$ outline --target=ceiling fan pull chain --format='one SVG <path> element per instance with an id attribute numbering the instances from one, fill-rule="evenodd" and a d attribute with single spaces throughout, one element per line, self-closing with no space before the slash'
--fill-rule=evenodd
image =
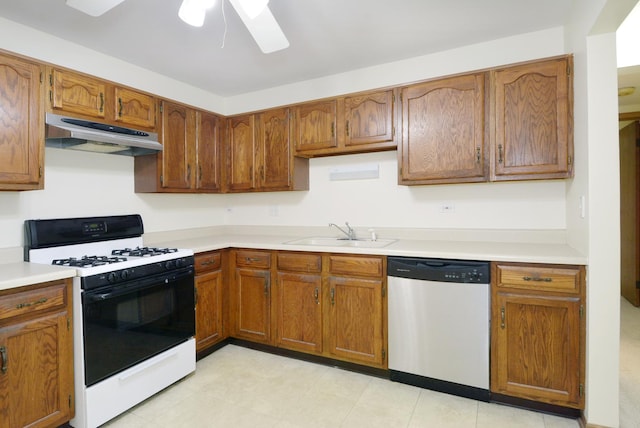
<path id="1" fill-rule="evenodd" d="M 225 11 L 225 6 L 224 8 L 225 1 L 223 0 L 221 3 L 222 14 L 224 23 L 224 28 L 223 37 L 222 41 L 221 48 L 224 48 L 226 39 L 227 31 L 227 26 L 228 28 L 227 21 Z"/>

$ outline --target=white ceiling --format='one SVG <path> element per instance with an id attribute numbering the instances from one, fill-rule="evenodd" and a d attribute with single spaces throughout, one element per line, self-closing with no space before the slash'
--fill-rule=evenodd
<path id="1" fill-rule="evenodd" d="M 208 13 L 203 28 L 189 27 L 178 18 L 177 12 L 182 0 L 127 0 L 102 16 L 93 18 L 65 5 L 65 0 L 0 0 L 0 16 L 76 43 L 225 97 L 283 85 L 499 38 L 563 25 L 567 20 L 573 0 L 273 0 L 268 5 L 291 43 L 289 49 L 263 55 L 227 0 L 219 0 Z M 225 37 L 223 9 L 227 24 Z"/>

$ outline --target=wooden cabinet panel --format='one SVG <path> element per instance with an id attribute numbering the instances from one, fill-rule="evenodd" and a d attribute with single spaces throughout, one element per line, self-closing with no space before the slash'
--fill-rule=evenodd
<path id="1" fill-rule="evenodd" d="M 508 263 L 492 263 L 492 288 L 491 359 L 491 392 L 572 408 L 584 408 L 585 343 L 584 293 L 585 269 L 581 266 L 543 265 Z"/>
<path id="2" fill-rule="evenodd" d="M 352 276 L 363 276 L 382 277 L 384 273 L 384 266 L 383 257 L 379 256 L 361 256 L 339 255 L 333 254 L 329 256 L 329 272 L 332 274 L 340 274 Z"/>
<path id="3" fill-rule="evenodd" d="M 242 268 L 237 268 L 235 276 L 235 285 L 234 298 L 235 302 L 233 310 L 235 313 L 235 336 L 244 339 L 268 344 L 271 342 L 270 289 L 271 285 L 270 276 L 270 271 L 265 270 Z"/>
<path id="4" fill-rule="evenodd" d="M 189 189 L 191 185 L 192 166 L 190 160 L 189 149 L 195 145 L 195 138 L 194 134 L 195 124 L 195 112 L 185 106 L 164 101 L 162 102 L 161 139 L 163 146 L 163 152 L 159 155 L 162 159 L 162 165 L 161 182 L 163 187 L 173 189 Z"/>
<path id="5" fill-rule="evenodd" d="M 26 314 L 34 315 L 40 312 L 47 311 L 53 309 L 64 309 L 67 304 L 66 287 L 64 282 L 44 288 L 29 289 L 22 291 L 16 292 L 4 297 L 0 301 L 0 321 L 10 318 Z"/>
<path id="6" fill-rule="evenodd" d="M 302 253 L 294 252 L 296 253 L 277 253 L 277 269 L 280 271 L 302 272 L 313 273 L 319 273 L 322 269 L 322 256 L 318 254 Z"/>
<path id="7" fill-rule="evenodd" d="M 44 134 L 43 89 L 40 79 L 44 70 L 40 65 L 9 56 L 0 55 L 0 110 L 2 114 L 2 125 L 0 129 L 0 190 L 30 190 L 43 188 Z"/>
<path id="8" fill-rule="evenodd" d="M 215 270 L 202 274 L 198 274 L 195 278 L 196 302 L 196 351 L 200 351 L 223 339 L 223 299 L 222 295 L 223 291 L 223 275 L 221 270 Z"/>
<path id="9" fill-rule="evenodd" d="M 227 165 L 228 169 L 227 182 L 228 189 L 232 191 L 247 191 L 255 188 L 254 174 L 255 168 L 255 155 L 256 149 L 254 128 L 255 130 L 255 119 L 254 115 L 247 115 L 228 119 L 228 152 L 229 160 Z"/>
<path id="10" fill-rule="evenodd" d="M 319 274 L 315 275 L 285 272 L 277 272 L 277 330 L 276 345 L 285 348 L 306 352 L 322 353 L 322 280 Z"/>
<path id="11" fill-rule="evenodd" d="M 337 132 L 336 128 L 337 114 L 337 100 L 328 100 L 330 101 L 316 102 L 295 106 L 295 146 L 297 152 L 302 152 L 306 150 L 332 148 L 337 146 Z"/>
<path id="12" fill-rule="evenodd" d="M 330 276 L 328 280 L 329 309 L 328 313 L 329 327 L 329 353 L 341 359 L 383 367 L 386 363 L 383 337 L 383 317 L 382 280 L 357 278 L 338 277 Z"/>
<path id="13" fill-rule="evenodd" d="M 572 101 L 571 57 L 558 58 L 507 67 L 491 71 L 493 91 L 492 170 L 491 180 L 563 178 L 573 175 L 570 162 L 573 148 L 572 133 Z"/>
<path id="14" fill-rule="evenodd" d="M 485 73 L 478 73 L 431 81 L 411 86 L 402 89 L 402 142 L 399 155 L 401 161 L 400 184 L 421 184 L 455 182 L 470 182 L 486 180 L 488 166 L 485 165 L 485 146 L 484 142 L 485 128 Z"/>
<path id="15" fill-rule="evenodd" d="M 292 158 L 290 144 L 289 108 L 283 108 L 281 109 L 274 109 L 263 112 L 258 115 L 257 163 L 259 170 L 257 179 L 260 190 L 288 190 L 291 186 L 291 177 L 290 172 L 292 168 L 291 162 Z"/>
<path id="16" fill-rule="evenodd" d="M 194 258 L 194 265 L 196 274 L 200 274 L 215 270 L 221 269 L 221 262 L 222 258 L 220 252 L 206 252 L 196 254 Z"/>
<path id="17" fill-rule="evenodd" d="M 213 114 L 202 111 L 196 111 L 196 143 L 195 152 L 196 178 L 195 189 L 203 191 L 220 191 L 222 186 L 221 179 L 221 170 L 220 165 L 222 157 L 221 146 L 221 130 L 223 126 L 223 120 L 219 117 Z"/>
<path id="18" fill-rule="evenodd" d="M 58 110 L 62 112 L 75 113 L 96 118 L 106 118 L 106 103 L 107 85 L 104 81 L 87 76 L 57 69 L 52 69 L 50 72 L 51 96 L 51 106 L 53 110 Z"/>
<path id="19" fill-rule="evenodd" d="M 378 92 L 349 97 L 345 97 L 345 131 L 346 135 L 345 146 L 351 146 L 371 144 L 390 142 L 394 142 L 394 97 L 393 90 Z"/>
<path id="20" fill-rule="evenodd" d="M 271 265 L 271 254 L 269 251 L 251 250 L 237 250 L 236 255 L 235 262 L 236 266 L 268 269 Z"/>
<path id="21" fill-rule="evenodd" d="M 34 287 L 33 291 L 47 296 L 47 287 L 52 287 L 54 297 L 62 293 L 62 304 L 51 305 L 46 309 L 40 306 L 40 310 L 14 313 L 12 318 L 6 318 L 0 321 L 0 385 L 0 428 L 37 427 L 50 427 L 62 425 L 74 416 L 73 349 L 73 336 L 71 330 L 71 280 L 48 283 Z M 0 296 L 0 302 L 12 297 L 13 291 L 5 291 Z M 22 297 L 32 298 L 21 292 Z M 33 310 L 35 305 L 25 307 Z"/>
<path id="22" fill-rule="evenodd" d="M 147 128 L 155 128 L 156 124 L 156 101 L 154 97 L 126 88 L 115 87 L 114 108 L 116 121 L 122 124 Z"/>

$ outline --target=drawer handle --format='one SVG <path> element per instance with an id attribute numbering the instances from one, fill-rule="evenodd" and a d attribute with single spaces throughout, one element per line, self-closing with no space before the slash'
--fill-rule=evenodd
<path id="1" fill-rule="evenodd" d="M 213 264 L 213 260 L 205 260 L 207 261 L 203 261 L 199 264 L 202 266 L 207 266 Z"/>
<path id="2" fill-rule="evenodd" d="M 119 109 L 118 116 L 121 117 L 122 117 L 123 109 L 123 105 L 122 98 L 119 97 L 118 99 Z"/>
<path id="3" fill-rule="evenodd" d="M 544 282 L 551 282 L 554 280 L 550 277 L 534 277 L 526 276 L 522 278 L 525 281 Z"/>
<path id="4" fill-rule="evenodd" d="M 259 262 L 262 260 L 259 258 L 246 257 L 246 259 L 245 259 L 247 263 L 258 262 Z"/>
<path id="5" fill-rule="evenodd" d="M 501 317 L 501 328 L 504 329 L 505 329 L 505 308 L 503 307 L 502 306 L 500 311 Z"/>
<path id="6" fill-rule="evenodd" d="M 330 295 L 331 305 L 335 305 L 335 288 L 331 288 L 330 293 Z"/>
<path id="7" fill-rule="evenodd" d="M 16 309 L 21 309 L 25 307 L 29 307 L 35 305 L 41 304 L 47 302 L 48 299 L 46 298 L 42 298 L 33 302 L 23 303 L 16 305 Z"/>
<path id="8" fill-rule="evenodd" d="M 8 362 L 7 351 L 5 346 L 1 346 L 0 349 L 0 358 L 2 359 L 2 363 L 1 370 L 4 375 L 7 371 L 7 366 Z"/>
<path id="9" fill-rule="evenodd" d="M 319 305 L 319 288 L 317 287 L 315 287 L 314 294 L 314 298 L 317 305 Z"/>

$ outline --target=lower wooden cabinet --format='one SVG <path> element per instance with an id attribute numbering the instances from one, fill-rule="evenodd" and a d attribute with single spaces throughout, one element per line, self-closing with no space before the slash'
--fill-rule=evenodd
<path id="1" fill-rule="evenodd" d="M 584 293 L 585 269 L 581 266 L 547 265 L 500 263 L 492 263 L 492 313 L 491 392 L 570 408 L 584 408 L 585 338 Z"/>
<path id="2" fill-rule="evenodd" d="M 37 427 L 56 427 L 69 421 L 74 415 L 75 404 L 74 395 L 72 315 L 71 301 L 72 297 L 71 280 L 61 280 L 28 287 L 0 292 L 0 428 Z"/>
<path id="3" fill-rule="evenodd" d="M 196 329 L 196 351 L 199 352 L 224 339 L 226 336 L 223 329 L 223 316 L 224 312 L 223 301 L 223 297 L 224 277 L 222 267 L 222 252 L 215 251 L 196 255 L 195 260 L 195 273 Z"/>

